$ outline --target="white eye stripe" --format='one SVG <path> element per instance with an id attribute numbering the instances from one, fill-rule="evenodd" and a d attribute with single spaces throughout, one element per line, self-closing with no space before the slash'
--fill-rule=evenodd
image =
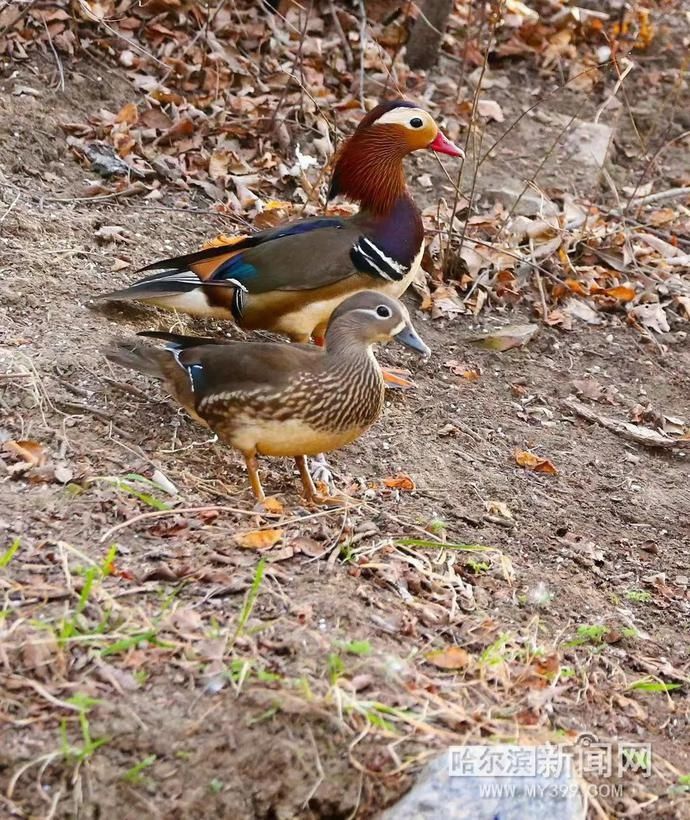
<path id="1" fill-rule="evenodd" d="M 387 112 L 377 119 L 372 125 L 396 124 L 405 126 L 413 130 L 419 130 L 410 125 L 410 121 L 416 118 L 422 119 L 423 125 L 429 125 L 432 120 L 428 112 L 418 108 L 395 108 Z"/>
<path id="2" fill-rule="evenodd" d="M 384 320 L 390 319 L 392 315 L 392 310 L 390 315 L 385 317 L 381 316 L 377 313 L 377 309 L 358 308 L 351 311 L 354 313 L 358 313 L 367 315 L 372 317 L 379 321 Z"/>

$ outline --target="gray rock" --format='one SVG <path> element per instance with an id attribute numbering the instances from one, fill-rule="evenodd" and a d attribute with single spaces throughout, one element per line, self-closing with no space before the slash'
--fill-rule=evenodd
<path id="1" fill-rule="evenodd" d="M 595 168 L 599 171 L 603 167 L 609 152 L 614 131 L 611 127 L 602 123 L 587 122 L 575 119 L 570 126 L 563 140 L 563 144 L 565 152 L 585 165 Z M 555 116 L 565 125 L 569 123 L 570 118 L 560 115 Z"/>
<path id="2" fill-rule="evenodd" d="M 586 816 L 586 803 L 573 770 L 571 758 L 564 755 L 562 768 L 547 776 L 543 773 L 520 776 L 513 774 L 488 776 L 475 773 L 449 775 L 449 752 L 447 751 L 426 766 L 413 787 L 399 802 L 383 813 L 382 820 L 528 820 L 583 820 Z M 506 755 L 524 752 L 531 761 L 541 749 L 552 760 L 555 747 L 514 747 L 503 747 Z"/>
<path id="3" fill-rule="evenodd" d="M 552 200 L 528 186 L 523 194 L 524 183 L 510 179 L 506 179 L 496 184 L 488 184 L 481 193 L 493 201 L 499 201 L 509 211 L 516 215 L 531 216 L 551 216 L 559 214 L 560 209 Z"/>
<path id="4" fill-rule="evenodd" d="M 114 176 L 132 176 L 140 178 L 144 178 L 144 174 L 120 158 L 113 147 L 108 144 L 101 141 L 94 141 L 85 144 L 82 150 L 91 164 L 91 169 L 96 173 L 106 178 Z"/>

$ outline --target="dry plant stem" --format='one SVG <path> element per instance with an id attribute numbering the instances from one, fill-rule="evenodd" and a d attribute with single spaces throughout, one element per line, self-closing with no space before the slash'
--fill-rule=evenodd
<path id="1" fill-rule="evenodd" d="M 24 8 L 17 17 L 3 27 L 0 31 L 0 36 L 11 30 L 15 26 L 28 14 L 32 7 L 36 4 L 37 0 L 31 0 Z M 8 4 L 3 7 L 3 11 L 6 9 Z M 14 1 L 10 0 L 10 3 Z"/>
<path id="2" fill-rule="evenodd" d="M 0 223 L 1 225 L 14 208 L 19 200 L 21 196 L 21 192 L 18 192 L 15 198 L 0 218 Z"/>
<path id="3" fill-rule="evenodd" d="M 61 60 L 54 46 L 48 26 L 44 18 L 43 23 L 48 40 L 49 46 L 54 57 L 60 78 L 58 87 L 61 92 L 64 92 L 65 88 L 64 72 Z"/>
<path id="4" fill-rule="evenodd" d="M 593 122 L 597 124 L 602 114 L 614 99 L 622 86 L 623 82 L 634 66 L 632 62 L 628 61 L 623 72 L 621 74 L 618 70 L 618 65 L 616 61 L 614 61 L 614 65 L 618 73 L 618 78 L 611 93 L 598 109 L 594 117 Z"/>
<path id="5" fill-rule="evenodd" d="M 690 187 L 678 187 L 640 197 L 630 200 L 628 204 L 638 207 L 658 202 L 682 198 L 690 196 Z"/>
<path id="6" fill-rule="evenodd" d="M 366 110 L 364 100 L 364 64 L 366 37 L 367 21 L 366 8 L 363 0 L 358 0 L 360 19 L 360 49 L 359 72 L 359 97 L 362 110 Z"/>
<path id="7" fill-rule="evenodd" d="M 313 0 L 311 0 L 305 18 L 300 34 L 299 45 L 290 69 L 289 74 L 293 76 L 298 65 L 301 65 L 302 54 L 308 25 L 313 6 Z M 268 131 L 273 132 L 278 114 L 283 105 L 289 89 L 289 83 L 286 83 L 283 89 L 280 97 L 276 105 L 269 123 Z"/>
<path id="8" fill-rule="evenodd" d="M 680 94 L 683 87 L 687 64 L 680 69 L 672 95 L 673 101 L 671 111 L 671 115 L 668 119 L 668 124 L 665 130 L 660 145 L 649 158 L 642 171 L 624 209 L 623 216 L 625 216 L 629 210 L 632 203 L 650 168 L 659 155 L 665 148 L 668 143 L 668 136 L 674 124 L 673 116 L 677 107 Z M 664 109 L 662 109 L 655 121 L 660 121 L 663 115 Z M 648 140 L 647 147 L 650 145 Z"/>
<path id="9" fill-rule="evenodd" d="M 281 514 L 264 511 L 250 510 L 232 507 L 225 505 L 204 505 L 196 507 L 184 507 L 165 510 L 159 510 L 140 514 L 118 524 L 108 530 L 98 542 L 103 543 L 109 540 L 115 532 L 119 531 L 143 520 L 149 520 L 179 514 L 192 514 L 211 511 L 227 512 L 247 516 L 256 516 L 273 519 L 271 524 L 255 527 L 251 531 L 273 528 L 278 520 L 282 527 L 337 513 L 347 508 L 343 507 L 324 509 L 300 516 L 284 519 Z M 233 533 L 238 534 L 237 530 L 233 528 Z"/>
<path id="10" fill-rule="evenodd" d="M 631 126 L 634 132 L 642 152 L 645 154 L 647 150 L 643 139 L 636 124 L 634 115 L 630 103 L 625 85 L 621 85 L 621 96 L 626 109 L 626 112 L 630 120 Z M 612 57 L 613 66 L 619 78 L 620 78 L 620 69 L 616 58 Z"/>
<path id="11" fill-rule="evenodd" d="M 467 3 L 467 17 L 465 33 L 465 38 L 462 59 L 462 71 L 458 79 L 456 90 L 456 103 L 459 102 L 464 80 L 467 74 L 467 63 L 469 51 L 470 33 L 471 27 L 473 20 L 473 3 Z M 485 10 L 485 5 L 481 7 Z"/>
<path id="12" fill-rule="evenodd" d="M 87 18 L 98 25 L 102 26 L 113 36 L 126 42 L 129 47 L 142 54 L 155 63 L 165 69 L 169 69 L 168 65 L 160 60 L 141 46 L 135 41 L 131 40 L 112 27 L 103 19 L 95 15 L 85 0 L 78 0 L 81 8 Z"/>
<path id="13" fill-rule="evenodd" d="M 548 311 L 542 279 L 538 269 L 534 267 L 535 276 L 540 296 L 542 312 L 542 321 L 546 322 Z M 534 242 L 531 236 L 529 241 L 532 258 L 534 260 Z M 534 266 L 534 261 L 532 263 Z"/>
<path id="14" fill-rule="evenodd" d="M 466 156 L 469 149 L 469 143 L 473 132 L 478 110 L 478 102 L 484 76 L 487 70 L 490 47 L 494 37 L 496 22 L 493 21 L 485 52 L 480 74 L 474 94 L 469 126 L 466 134 L 464 148 Z M 450 257 L 453 229 L 453 225 L 457 211 L 465 162 L 465 158 L 463 157 L 459 168 L 448 232 L 448 241 L 442 261 L 442 269 L 445 270 Z M 468 208 L 471 210 L 473 202 L 479 167 L 478 163 L 474 170 Z M 458 252 L 458 256 L 462 251 L 467 229 L 467 221 L 464 222 Z M 503 6 L 501 1 L 499 8 Z"/>
<path id="15" fill-rule="evenodd" d="M 253 510 L 244 510 L 240 508 L 236 508 L 223 505 L 205 505 L 197 507 L 186 507 L 142 513 L 117 524 L 106 531 L 99 541 L 101 544 L 110 540 L 115 533 L 139 522 L 179 514 L 192 514 L 216 511 L 251 516 L 261 515 L 265 517 L 280 518 L 280 515 L 268 513 L 258 513 Z"/>
<path id="16" fill-rule="evenodd" d="M 330 14 L 337 32 L 341 40 L 346 64 L 349 69 L 352 69 L 354 65 L 354 57 L 349 42 L 340 22 L 334 3 L 334 0 L 328 0 Z"/>
<path id="17" fill-rule="evenodd" d="M 517 206 L 531 184 L 536 187 L 536 179 L 546 163 L 553 153 L 563 137 L 567 133 L 577 116 L 573 114 L 568 122 L 558 133 L 552 142 L 530 179 L 526 180 L 524 186 L 519 195 L 512 205 L 494 241 L 499 241 Z"/>
<path id="18" fill-rule="evenodd" d="M 387 97 L 389 86 L 389 80 L 393 80 L 396 84 L 396 88 L 401 97 L 405 96 L 398 87 L 394 76 L 395 66 L 397 60 L 405 44 L 403 42 L 399 42 L 391 56 L 390 65 L 390 70 L 383 62 L 387 72 L 386 82 L 383 89 L 382 95 L 383 99 Z M 409 20 L 411 8 L 413 4 L 413 0 L 408 0 L 403 15 L 404 19 Z"/>
<path id="19" fill-rule="evenodd" d="M 482 156 L 479 162 L 480 167 L 496 148 L 514 129 L 529 113 L 560 92 L 577 79 L 599 68 L 605 67 L 611 63 L 611 59 L 586 69 L 573 76 L 552 91 L 540 98 L 534 103 L 522 111 L 518 116 L 489 148 Z"/>

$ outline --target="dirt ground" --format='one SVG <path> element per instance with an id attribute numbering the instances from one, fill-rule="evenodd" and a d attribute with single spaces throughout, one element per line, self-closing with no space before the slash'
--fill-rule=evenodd
<path id="1" fill-rule="evenodd" d="M 159 203 L 134 198 L 79 199 L 87 174 L 67 149 L 60 121 L 81 121 L 101 106 L 116 112 L 132 92 L 115 70 L 83 60 L 68 67 L 65 92 L 54 92 L 47 64 L 4 70 L 0 100 L 0 437 L 40 443 L 44 463 L 28 468 L 9 449 L 0 454 L 0 554 L 19 543 L 0 576 L 3 599 L 0 652 L 3 674 L 0 814 L 10 817 L 337 818 L 373 816 L 409 788 L 424 761 L 450 744 L 511 739 L 571 742 L 583 731 L 604 740 L 652 743 L 653 776 L 625 775 L 622 797 L 597 797 L 592 816 L 690 818 L 689 520 L 688 454 L 641 447 L 577 416 L 564 402 L 577 380 L 593 378 L 613 397 L 602 411 L 623 418 L 636 402 L 687 422 L 690 411 L 690 359 L 686 322 L 665 335 L 663 348 L 644 339 L 618 317 L 568 332 L 543 326 L 528 346 L 500 354 L 468 342 L 477 331 L 531 320 L 526 308 L 434 322 L 407 297 L 418 330 L 434 352 L 426 363 L 390 347 L 380 359 L 412 369 L 417 389 L 388 395 L 383 417 L 368 435 L 331 458 L 339 484 L 354 496 L 349 508 L 315 511 L 300 505 L 297 478 L 287 460 L 262 464 L 265 487 L 286 505 L 273 515 L 254 509 L 240 461 L 175 408 L 156 385 L 107 365 L 98 349 L 112 336 L 158 327 L 237 334 L 225 325 L 121 307 L 95 310 L 88 299 L 131 280 L 136 266 L 192 248 L 227 228 L 224 218 L 204 209 L 177 209 L 174 191 Z M 515 450 L 530 450 L 554 463 L 556 475 L 516 467 Z M 237 545 L 259 529 L 276 543 L 261 554 Z M 99 244 L 97 229 L 114 225 L 127 229 L 125 242 Z M 386 488 L 384 480 L 409 473 L 416 490 Z M 481 370 L 477 382 L 454 374 L 452 360 Z M 138 476 L 153 478 L 177 494 L 144 483 Z M 461 648 L 452 663 L 443 657 L 451 644 Z"/>

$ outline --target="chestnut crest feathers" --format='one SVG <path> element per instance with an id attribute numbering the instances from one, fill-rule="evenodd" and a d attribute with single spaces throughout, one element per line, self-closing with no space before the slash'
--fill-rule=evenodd
<path id="1" fill-rule="evenodd" d="M 444 137 L 430 114 L 413 102 L 400 99 L 383 102 L 365 115 L 352 135 L 343 145 L 337 157 L 328 198 L 342 195 L 353 201 L 360 203 L 363 209 L 378 214 L 387 214 L 400 198 L 407 195 L 402 162 L 404 157 L 411 152 L 422 149 L 436 150 L 459 157 L 462 152 Z"/>

